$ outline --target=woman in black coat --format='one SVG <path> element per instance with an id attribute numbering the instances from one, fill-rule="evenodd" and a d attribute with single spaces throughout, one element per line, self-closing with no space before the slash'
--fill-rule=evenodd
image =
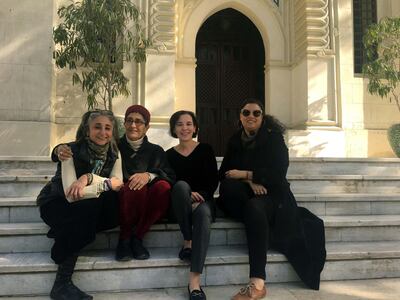
<path id="1" fill-rule="evenodd" d="M 220 196 L 217 203 L 226 214 L 243 222 L 245 226 L 249 252 L 250 280 L 249 284 L 238 292 L 232 299 L 236 300 L 255 299 L 263 299 L 266 294 L 265 281 L 266 253 L 272 243 L 282 252 L 286 254 L 301 278 L 312 288 L 319 286 L 319 275 L 322 269 L 325 258 L 323 222 L 311 214 L 307 216 L 315 220 L 319 244 L 315 245 L 318 258 L 311 257 L 307 247 L 304 243 L 306 239 L 303 228 L 303 212 L 299 212 L 294 198 L 289 186 L 286 175 L 289 164 L 288 151 L 283 138 L 284 126 L 272 116 L 264 115 L 264 108 L 261 102 L 255 99 L 248 99 L 243 103 L 240 113 L 240 130 L 231 137 L 219 173 L 221 182 L 220 187 Z M 301 265 L 301 261 L 310 261 L 310 267 Z"/>
<path id="2" fill-rule="evenodd" d="M 58 146 L 53 150 L 52 160 L 58 163 L 56 174 L 42 190 L 37 198 L 37 203 L 40 207 L 40 214 L 45 223 L 51 227 L 47 237 L 54 238 L 54 244 L 51 250 L 51 257 L 58 266 L 56 278 L 50 294 L 51 299 L 92 299 L 92 297 L 82 291 L 73 284 L 71 279 L 79 252 L 84 247 L 94 241 L 97 232 L 118 226 L 118 192 L 122 185 L 122 173 L 120 157 L 115 138 L 118 137 L 115 120 L 112 111 L 88 111 L 82 118 L 82 122 L 77 132 L 76 141 Z"/>

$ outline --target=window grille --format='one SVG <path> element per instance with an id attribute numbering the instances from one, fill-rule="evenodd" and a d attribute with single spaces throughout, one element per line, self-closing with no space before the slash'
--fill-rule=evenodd
<path id="1" fill-rule="evenodd" d="M 368 26 L 373 23 L 377 23 L 377 9 L 376 0 L 353 0 L 353 13 L 354 35 L 354 73 L 362 74 L 362 69 L 363 65 L 366 60 L 366 54 L 364 50 L 363 39 L 364 34 Z"/>

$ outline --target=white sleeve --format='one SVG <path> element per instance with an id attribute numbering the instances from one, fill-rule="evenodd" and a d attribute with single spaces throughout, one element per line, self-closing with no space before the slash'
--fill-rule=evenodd
<path id="1" fill-rule="evenodd" d="M 122 182 L 123 178 L 122 168 L 121 155 L 119 151 L 118 152 L 118 157 L 114 164 L 113 168 L 110 175 L 110 178 L 115 177 L 121 180 Z"/>
<path id="2" fill-rule="evenodd" d="M 75 168 L 72 157 L 70 159 L 61 162 L 62 183 L 63 185 L 64 195 L 66 191 L 77 179 Z M 93 173 L 93 180 L 91 185 L 85 186 L 83 190 L 84 190 L 84 196 L 80 199 L 98 198 L 100 194 L 104 191 L 104 181 L 106 178 L 98 176 Z M 67 197 L 68 202 L 74 202 L 74 200 Z"/>

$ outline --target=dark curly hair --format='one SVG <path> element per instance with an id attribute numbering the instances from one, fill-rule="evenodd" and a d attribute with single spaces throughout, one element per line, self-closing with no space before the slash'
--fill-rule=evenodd
<path id="1" fill-rule="evenodd" d="M 192 136 L 193 138 L 197 137 L 198 131 L 199 130 L 198 123 L 197 119 L 195 115 L 192 111 L 181 110 L 176 112 L 170 117 L 169 124 L 170 125 L 169 132 L 172 137 L 177 138 L 177 136 L 175 132 L 175 128 L 176 124 L 181 116 L 184 115 L 190 115 L 192 119 L 193 123 L 194 127 L 195 125 L 195 130 Z"/>

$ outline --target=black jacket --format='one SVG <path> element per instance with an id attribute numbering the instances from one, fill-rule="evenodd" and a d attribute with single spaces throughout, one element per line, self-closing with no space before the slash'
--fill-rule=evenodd
<path id="1" fill-rule="evenodd" d="M 172 185 L 175 181 L 175 174 L 173 170 L 169 165 L 167 160 L 165 151 L 158 145 L 149 142 L 146 136 L 145 136 L 142 144 L 138 150 L 134 151 L 127 141 L 125 135 L 119 139 L 118 147 L 121 153 L 122 161 L 123 179 L 126 183 L 130 176 L 136 173 L 147 172 L 159 175 L 150 184 L 154 183 L 158 180 L 166 180 Z"/>
<path id="2" fill-rule="evenodd" d="M 272 229 L 272 247 L 284 254 L 292 265 L 299 276 L 308 287 L 319 290 L 320 274 L 324 266 L 326 257 L 324 227 L 323 221 L 305 208 L 297 207 L 296 201 L 290 189 L 290 185 L 286 178 L 289 161 L 288 151 L 281 133 L 262 126 L 257 134 L 254 147 L 246 148 L 242 145 L 241 130 L 234 134 L 229 141 L 226 154 L 219 170 L 219 176 L 221 180 L 225 178 L 225 172 L 232 169 L 247 170 L 253 171 L 253 182 L 265 186 L 276 205 L 275 220 Z"/>
<path id="3" fill-rule="evenodd" d="M 54 162 L 58 162 L 56 172 L 50 182 L 46 184 L 39 194 L 37 198 L 37 205 L 40 206 L 56 198 L 62 197 L 65 198 L 65 196 L 62 184 L 61 171 L 61 163 L 58 159 L 53 150 L 51 158 Z M 73 158 L 77 179 L 81 176 L 86 173 L 91 173 L 92 169 L 90 163 L 90 158 L 87 145 L 85 141 L 79 142 L 81 143 L 73 142 L 67 144 L 71 149 L 73 154 Z M 118 158 L 116 154 L 111 151 L 111 146 L 107 154 L 107 158 L 102 170 L 99 176 L 105 177 L 109 177 L 110 175 L 116 160 Z"/>

